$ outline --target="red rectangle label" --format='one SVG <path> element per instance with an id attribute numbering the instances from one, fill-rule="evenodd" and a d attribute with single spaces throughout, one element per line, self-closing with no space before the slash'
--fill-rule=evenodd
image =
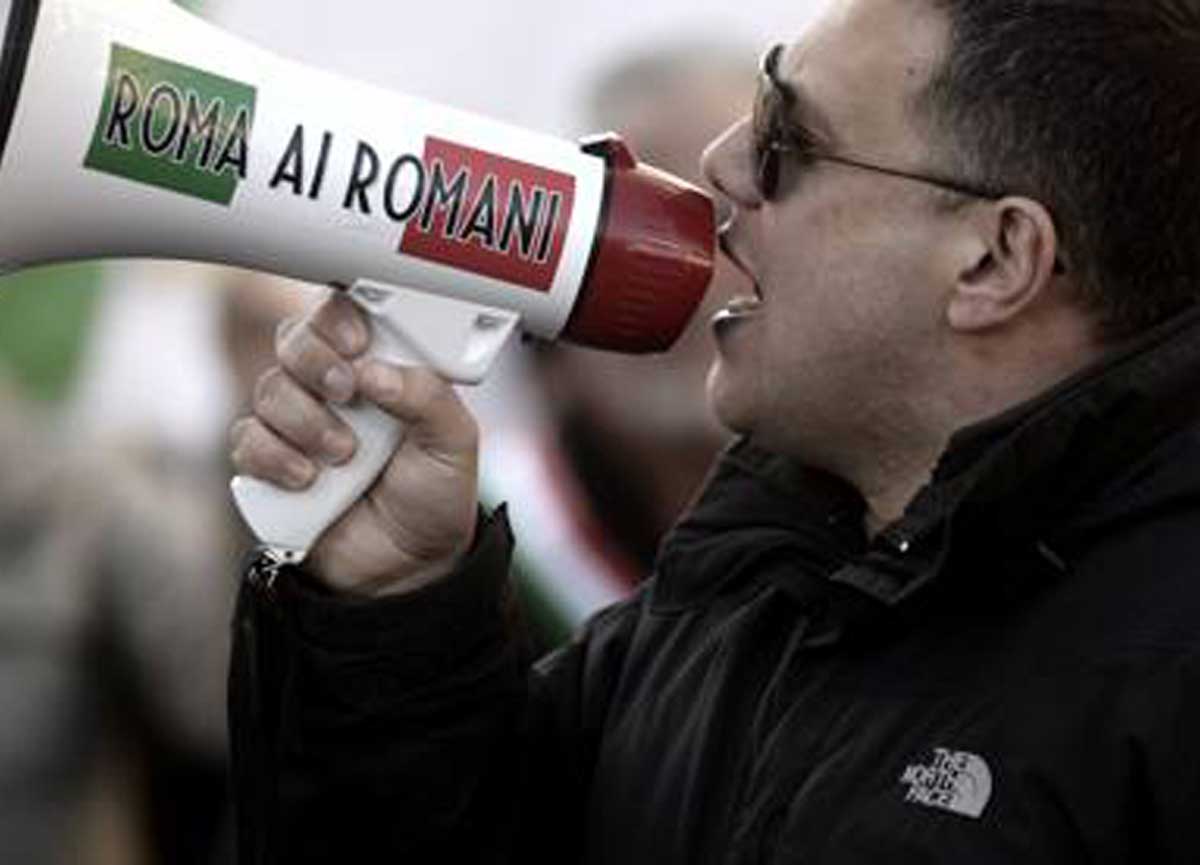
<path id="1" fill-rule="evenodd" d="M 574 202 L 575 178 L 568 174 L 457 144 L 430 136 L 426 141 L 423 161 L 425 169 L 421 212 L 408 219 L 399 252 L 543 292 L 551 290 L 563 251 Z"/>

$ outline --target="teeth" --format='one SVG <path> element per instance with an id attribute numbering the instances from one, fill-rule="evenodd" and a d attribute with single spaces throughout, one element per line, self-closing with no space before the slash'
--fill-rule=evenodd
<path id="1" fill-rule="evenodd" d="M 734 298 L 725 306 L 724 310 L 734 314 L 744 314 L 756 311 L 762 304 L 762 299 L 758 296 L 740 296 Z"/>
<path id="2" fill-rule="evenodd" d="M 718 333 L 718 336 L 722 334 L 737 322 L 747 320 L 756 316 L 764 305 L 759 298 L 751 296 L 739 296 L 732 300 L 712 316 L 711 323 Z"/>

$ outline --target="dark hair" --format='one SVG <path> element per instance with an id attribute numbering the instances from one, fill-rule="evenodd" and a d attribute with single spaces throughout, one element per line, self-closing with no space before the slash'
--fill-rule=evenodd
<path id="1" fill-rule="evenodd" d="M 943 156 L 973 181 L 1040 200 L 1052 211 L 1067 263 L 1079 282 L 1079 301 L 1095 315 L 1102 337 L 1115 340 L 1141 331 L 1200 299 L 1200 0 L 933 0 L 950 22 L 949 48 L 921 99 L 937 141 L 947 146 Z"/>

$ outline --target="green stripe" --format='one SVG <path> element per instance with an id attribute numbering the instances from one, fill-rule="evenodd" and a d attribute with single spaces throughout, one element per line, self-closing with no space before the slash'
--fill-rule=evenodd
<path id="1" fill-rule="evenodd" d="M 519 554 L 514 558 L 513 574 L 519 601 L 535 642 L 540 647 L 547 650 L 555 648 L 567 642 L 572 635 L 573 629 L 567 611 L 554 602 L 550 594 L 546 591 L 547 577 L 544 573 L 539 574 L 538 570 L 527 558 Z"/>
<path id="2" fill-rule="evenodd" d="M 0 361 L 8 375 L 27 396 L 44 401 L 59 401 L 67 395 L 85 346 L 102 279 L 102 266 L 95 261 L 30 269 L 0 279 Z"/>
<path id="3" fill-rule="evenodd" d="M 242 82 L 113 43 L 110 54 L 109 72 L 90 148 L 83 162 L 88 168 L 226 206 L 230 205 L 245 172 L 256 101 L 256 88 Z"/>

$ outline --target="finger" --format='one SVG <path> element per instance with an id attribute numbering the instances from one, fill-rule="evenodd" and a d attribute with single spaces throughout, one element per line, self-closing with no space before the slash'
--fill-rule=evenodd
<path id="1" fill-rule="evenodd" d="M 352 430 L 323 403 L 302 387 L 281 368 L 277 366 L 263 374 L 256 385 L 253 401 L 253 413 L 263 424 L 297 450 L 308 457 L 320 459 L 331 464 L 341 464 L 353 455 L 356 445 Z"/>
<path id="2" fill-rule="evenodd" d="M 461 465 L 468 459 L 473 459 L 478 443 L 478 430 L 476 422 L 451 385 L 426 367 L 400 367 L 368 359 L 359 365 L 360 390 L 364 396 L 409 426 L 408 434 L 434 455 Z"/>
<path id="3" fill-rule="evenodd" d="M 347 359 L 352 359 L 367 349 L 370 337 L 370 330 L 366 315 L 343 290 L 332 290 L 323 302 L 312 311 L 311 322 L 312 329 L 340 354 Z"/>
<path id="4" fill-rule="evenodd" d="M 316 477 L 318 467 L 252 416 L 237 420 L 232 426 L 230 433 L 232 462 L 238 474 L 251 476 L 288 489 L 299 490 L 306 488 Z"/>
<path id="5" fill-rule="evenodd" d="M 309 389 L 334 402 L 348 402 L 354 395 L 353 369 L 346 362 L 364 352 L 370 343 L 370 327 L 365 313 L 341 290 L 334 290 L 303 319 L 285 321 L 277 331 L 276 351 L 282 365 Z"/>

